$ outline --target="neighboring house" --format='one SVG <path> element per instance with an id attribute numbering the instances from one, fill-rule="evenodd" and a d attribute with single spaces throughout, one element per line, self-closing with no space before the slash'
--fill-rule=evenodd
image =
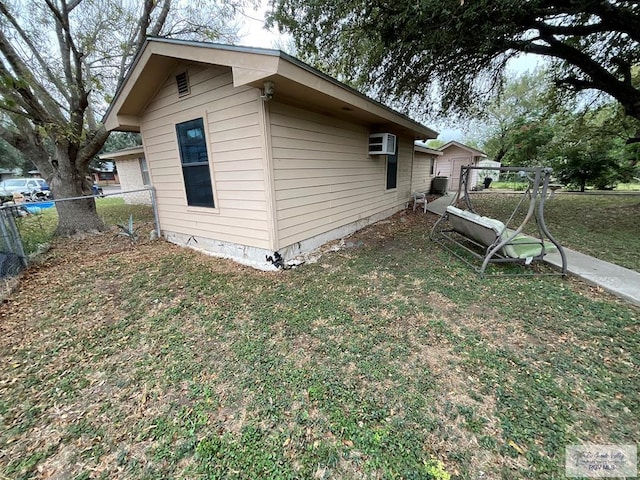
<path id="1" fill-rule="evenodd" d="M 459 186 L 460 174 L 460 166 L 477 166 L 479 162 L 487 157 L 486 153 L 455 141 L 450 141 L 439 148 L 443 155 L 436 160 L 436 175 L 450 178 L 447 186 L 449 191 L 457 191 Z M 470 190 L 483 180 L 478 178 L 478 172 L 473 169 L 468 187 Z"/>
<path id="2" fill-rule="evenodd" d="M 0 169 L 0 181 L 7 179 L 16 178 L 21 176 L 21 171 L 18 167 L 14 169 Z"/>
<path id="3" fill-rule="evenodd" d="M 90 167 L 89 169 L 91 177 L 92 182 L 101 185 L 118 185 L 120 182 L 118 172 L 116 168 L 115 163 L 111 161 L 108 161 L 97 167 Z"/>
<path id="4" fill-rule="evenodd" d="M 496 170 L 480 170 L 478 173 L 478 181 L 483 182 L 486 177 L 490 177 L 494 181 L 498 181 L 500 177 L 500 171 Z M 502 163 L 491 160 L 486 159 L 479 162 L 478 166 L 485 168 L 500 168 Z"/>
<path id="5" fill-rule="evenodd" d="M 135 146 L 112 152 L 110 152 L 99 155 L 100 160 L 109 160 L 115 163 L 118 174 L 121 190 L 124 191 L 139 190 L 151 185 L 149 171 L 142 146 Z M 124 195 L 125 203 L 134 204 L 142 203 L 147 204 L 150 202 L 150 196 L 138 195 Z"/>
<path id="6" fill-rule="evenodd" d="M 274 268 L 265 258 L 279 252 L 285 261 L 402 210 L 411 195 L 414 140 L 435 138 L 438 133 L 372 100 L 281 51 L 154 38 L 148 39 L 104 118 L 107 129 L 140 132 L 152 182 L 156 191 L 159 221 L 163 236 L 170 241 L 261 268 Z"/>
<path id="7" fill-rule="evenodd" d="M 415 144 L 414 149 L 414 159 L 412 173 L 412 192 L 431 192 L 431 183 L 436 173 L 435 167 L 437 158 L 443 155 L 441 151 L 429 148 L 423 145 Z"/>

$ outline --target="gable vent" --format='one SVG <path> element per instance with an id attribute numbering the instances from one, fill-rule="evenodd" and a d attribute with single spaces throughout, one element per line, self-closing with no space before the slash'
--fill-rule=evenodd
<path id="1" fill-rule="evenodd" d="M 179 98 L 180 97 L 190 94 L 190 89 L 188 76 L 186 71 L 176 75 L 176 81 Z"/>

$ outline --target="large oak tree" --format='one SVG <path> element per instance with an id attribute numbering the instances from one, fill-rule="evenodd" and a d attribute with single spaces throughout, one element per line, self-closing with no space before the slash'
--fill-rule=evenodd
<path id="1" fill-rule="evenodd" d="M 577 91 L 592 89 L 608 94 L 622 105 L 627 115 L 640 119 L 640 87 L 632 82 L 631 69 L 640 62 L 640 4 L 636 1 L 614 0 L 274 0 L 270 21 L 293 35 L 301 55 L 322 69 L 375 93 L 382 99 L 395 98 L 410 104 L 421 100 L 426 107 L 439 97 L 446 110 L 463 110 L 498 83 L 509 59 L 520 54 L 538 54 L 553 60 L 558 84 Z"/>
<path id="2" fill-rule="evenodd" d="M 99 121 L 111 97 L 122 82 L 129 66 L 142 45 L 147 35 L 205 39 L 233 38 L 235 30 L 231 21 L 242 0 L 192 0 L 188 2 L 165 0 L 0 0 L 0 108 L 4 113 L 0 128 L 2 139 L 24 153 L 50 181 L 55 198 L 75 197 L 92 193 L 87 178 L 89 163 L 100 150 L 109 135 Z M 57 203 L 59 218 L 58 235 L 68 235 L 76 232 L 104 228 L 96 213 L 93 199 Z"/>

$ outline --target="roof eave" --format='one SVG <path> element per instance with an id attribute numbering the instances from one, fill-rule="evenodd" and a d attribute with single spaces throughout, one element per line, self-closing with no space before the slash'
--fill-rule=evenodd
<path id="1" fill-rule="evenodd" d="M 415 139 L 432 139 L 438 136 L 437 132 L 421 124 L 327 75 L 297 59 L 279 50 L 212 44 L 180 40 L 157 38 L 149 38 L 145 42 L 103 118 L 106 130 L 140 131 L 140 119 L 135 115 L 125 115 L 121 113 L 135 85 L 141 78 L 150 61 L 154 57 L 153 67 L 158 69 L 165 68 L 180 60 L 195 61 L 226 66 L 232 69 L 234 86 L 250 85 L 261 89 L 263 80 L 279 77 L 308 86 L 323 94 L 329 95 L 352 107 L 369 113 L 381 123 L 387 122 L 398 125 L 413 135 Z M 257 64 L 255 55 L 262 55 L 262 61 Z M 213 59 L 211 51 L 215 52 Z"/>

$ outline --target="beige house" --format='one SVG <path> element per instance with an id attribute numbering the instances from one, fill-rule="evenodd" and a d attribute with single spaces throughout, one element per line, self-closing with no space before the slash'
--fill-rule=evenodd
<path id="1" fill-rule="evenodd" d="M 273 268 L 266 258 L 278 252 L 287 260 L 402 210 L 411 195 L 415 139 L 434 139 L 438 133 L 376 102 L 281 51 L 152 38 L 144 46 L 104 119 L 107 129 L 141 132 L 150 179 L 156 190 L 160 226 L 165 239 L 260 268 Z"/>
<path id="2" fill-rule="evenodd" d="M 135 146 L 112 152 L 106 153 L 99 155 L 99 159 L 113 161 L 117 168 L 121 190 L 126 191 L 139 190 L 151 185 L 149 172 L 144 154 L 144 150 L 142 146 Z M 146 196 L 138 196 L 128 195 L 124 197 L 126 203 L 149 203 L 150 199 Z"/>
<path id="3" fill-rule="evenodd" d="M 443 155 L 443 152 L 417 144 L 414 147 L 414 158 L 412 172 L 412 192 L 430 192 L 432 180 L 436 174 L 436 166 L 437 158 Z"/>
<path id="4" fill-rule="evenodd" d="M 448 190 L 455 191 L 458 189 L 460 177 L 460 166 L 477 166 L 479 162 L 487 157 L 485 153 L 456 141 L 450 141 L 438 149 L 443 153 L 436 161 L 436 175 L 449 178 L 448 186 Z M 477 171 L 472 171 L 470 181 L 469 190 L 475 186 L 479 180 Z"/>

